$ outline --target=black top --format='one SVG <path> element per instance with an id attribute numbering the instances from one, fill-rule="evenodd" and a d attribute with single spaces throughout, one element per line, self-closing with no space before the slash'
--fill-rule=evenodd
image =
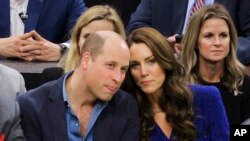
<path id="1" fill-rule="evenodd" d="M 239 88 L 239 90 L 241 93 L 236 96 L 231 92 L 229 90 L 226 86 L 219 82 L 217 83 L 213 83 L 207 82 L 201 79 L 199 80 L 201 84 L 206 85 L 212 85 L 216 86 L 219 90 L 221 94 L 222 100 L 224 104 L 228 119 L 230 124 L 239 124 L 246 120 L 248 118 L 250 118 L 250 77 L 246 75 L 245 74 L 243 84 L 241 88 Z"/>

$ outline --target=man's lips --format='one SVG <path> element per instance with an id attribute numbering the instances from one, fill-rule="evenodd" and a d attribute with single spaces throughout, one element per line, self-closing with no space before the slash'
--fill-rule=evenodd
<path id="1" fill-rule="evenodd" d="M 118 89 L 117 88 L 116 86 L 106 86 L 106 87 L 109 91 L 114 92 Z"/>

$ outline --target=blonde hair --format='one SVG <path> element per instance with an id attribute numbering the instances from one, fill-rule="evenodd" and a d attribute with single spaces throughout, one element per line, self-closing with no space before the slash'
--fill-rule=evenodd
<path id="1" fill-rule="evenodd" d="M 120 17 L 116 11 L 111 7 L 107 5 L 96 5 L 98 6 L 94 6 L 85 11 L 79 18 L 76 23 L 76 24 L 73 29 L 71 37 L 71 41 L 69 50 L 62 58 L 59 63 L 59 66 L 63 67 L 65 72 L 68 72 L 75 69 L 78 64 L 78 62 L 80 58 L 80 48 L 78 45 L 82 28 L 83 28 L 87 25 L 93 21 L 100 20 L 106 20 L 111 22 L 114 26 L 114 31 L 119 34 L 125 39 L 125 31 L 123 23 Z"/>
<path id="2" fill-rule="evenodd" d="M 200 30 L 205 21 L 212 18 L 218 18 L 224 20 L 227 24 L 229 29 L 230 43 L 230 48 L 229 53 L 225 59 L 225 73 L 221 82 L 231 90 L 231 91 L 238 92 L 238 86 L 242 85 L 244 76 L 243 71 L 244 66 L 240 62 L 237 58 L 236 53 L 238 43 L 238 39 L 236 30 L 234 26 L 234 24 L 227 10 L 222 5 L 218 4 L 212 4 L 214 5 L 209 5 L 204 7 L 195 13 L 191 18 L 184 37 L 181 44 L 183 45 L 183 47 L 181 53 L 181 58 L 180 60 L 183 65 L 186 69 L 187 75 L 186 73 L 186 78 L 189 82 L 194 84 L 198 83 L 199 75 L 198 68 L 199 70 L 199 64 L 197 46 L 198 39 L 200 32 Z"/>

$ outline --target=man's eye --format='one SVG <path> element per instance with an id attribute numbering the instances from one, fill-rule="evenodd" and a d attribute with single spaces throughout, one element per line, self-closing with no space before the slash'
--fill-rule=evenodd
<path id="1" fill-rule="evenodd" d="M 113 64 L 108 64 L 107 66 L 110 68 L 114 68 L 115 65 Z"/>
<path id="2" fill-rule="evenodd" d="M 121 71 L 122 73 L 126 73 L 128 70 L 128 68 L 122 68 Z"/>

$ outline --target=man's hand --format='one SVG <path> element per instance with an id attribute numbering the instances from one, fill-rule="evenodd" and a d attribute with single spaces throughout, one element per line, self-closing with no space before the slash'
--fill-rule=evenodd
<path id="1" fill-rule="evenodd" d="M 61 49 L 59 45 L 51 42 L 47 40 L 40 36 L 37 32 L 33 30 L 33 31 L 29 32 L 32 34 L 33 41 L 31 41 L 35 43 L 25 46 L 21 47 L 22 57 L 31 59 L 32 60 L 49 61 L 58 61 L 61 57 Z M 26 56 L 25 52 L 26 53 L 30 53 L 33 55 L 31 56 Z"/>
<path id="2" fill-rule="evenodd" d="M 175 34 L 175 35 L 168 37 L 166 39 L 168 42 L 170 46 L 173 50 L 175 52 L 176 56 L 179 56 L 180 54 L 182 45 L 181 44 L 176 42 L 176 36 L 179 34 Z"/>
<path id="3" fill-rule="evenodd" d="M 31 43 L 27 40 L 30 38 L 31 38 L 32 34 L 30 33 L 26 33 L 22 35 L 13 36 L 6 38 L 4 38 L 0 39 L 0 55 L 1 57 L 12 58 L 14 57 L 23 58 L 21 57 L 20 48 L 23 46 L 30 44 Z M 29 53 L 24 53 L 25 56 L 33 55 Z M 24 57 L 23 59 L 25 59 Z"/>

